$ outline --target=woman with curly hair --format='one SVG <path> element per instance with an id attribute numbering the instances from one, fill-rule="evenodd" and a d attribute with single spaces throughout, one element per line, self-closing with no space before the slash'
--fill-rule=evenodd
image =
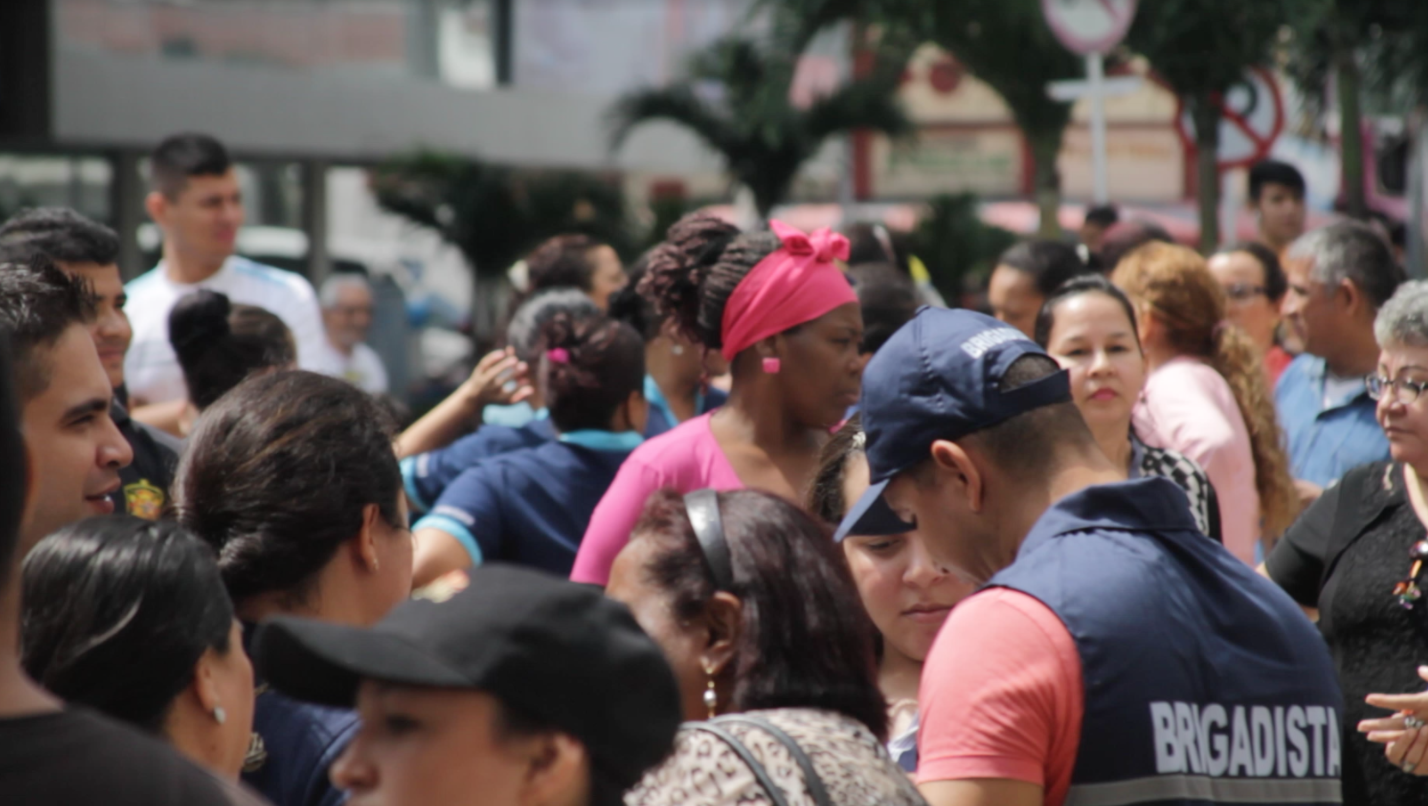
<path id="1" fill-rule="evenodd" d="M 677 221 L 650 260 L 640 288 L 688 339 L 718 351 L 731 363 L 732 385 L 727 403 L 714 412 L 692 418 L 635 449 L 596 508 L 570 575 L 576 581 L 605 585 L 615 556 L 625 544 L 650 494 L 666 487 L 682 492 L 709 487 L 721 490 L 755 487 L 798 501 L 818 468 L 820 450 L 858 397 L 865 358 L 860 352 L 863 324 L 858 299 L 846 276 L 833 263 L 847 256 L 847 239 L 825 229 L 808 235 L 774 220 L 771 232 L 744 233 L 714 216 L 696 213 Z"/>
<path id="2" fill-rule="evenodd" d="M 1138 329 L 1149 372 L 1135 418 L 1136 432 L 1150 445 L 1182 453 L 1205 470 L 1219 497 L 1225 547 L 1242 560 L 1253 565 L 1257 540 L 1279 536 L 1297 514 L 1297 499 L 1283 450 L 1273 402 L 1253 344 L 1243 332 L 1226 321 L 1225 293 L 1198 253 L 1181 246 L 1156 242 L 1143 245 L 1122 259 L 1111 277 L 1137 307 Z"/>

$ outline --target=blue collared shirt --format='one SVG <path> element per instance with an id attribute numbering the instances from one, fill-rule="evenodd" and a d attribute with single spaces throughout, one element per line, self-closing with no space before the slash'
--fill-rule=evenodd
<path id="1" fill-rule="evenodd" d="M 1275 397 L 1278 418 L 1287 438 L 1292 475 L 1296 478 L 1325 487 L 1337 482 L 1348 470 L 1361 465 L 1389 459 L 1389 444 L 1375 418 L 1375 402 L 1368 397 L 1366 386 L 1360 383 L 1354 391 L 1325 407 L 1323 397 L 1327 366 L 1322 358 L 1306 354 L 1295 359 L 1285 370 L 1276 386 Z"/>
<path id="2" fill-rule="evenodd" d="M 644 435 L 647 439 L 661 435 L 681 423 L 652 376 L 646 375 L 644 383 L 644 394 L 649 404 L 647 423 Z M 721 406 L 727 401 L 728 394 L 722 390 L 712 387 L 696 396 L 696 416 L 704 414 Z"/>

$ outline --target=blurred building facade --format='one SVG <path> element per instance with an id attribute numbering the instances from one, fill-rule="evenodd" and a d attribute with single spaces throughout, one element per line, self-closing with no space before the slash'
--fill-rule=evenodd
<path id="1" fill-rule="evenodd" d="M 0 219 L 17 207 L 64 203 L 115 226 L 126 238 L 122 264 L 128 274 L 147 268 L 140 247 L 144 156 L 164 135 L 187 130 L 209 131 L 224 140 L 239 158 L 251 225 L 297 228 L 307 233 L 308 261 L 320 273 L 331 261 L 325 250 L 344 207 L 329 200 L 330 186 L 350 187 L 350 181 L 328 182 L 331 170 L 367 165 L 416 148 L 431 148 L 519 166 L 611 170 L 656 181 L 673 173 L 696 183 L 718 183 L 718 162 L 691 137 L 672 127 L 646 126 L 616 155 L 608 150 L 604 112 L 620 91 L 669 79 L 689 52 L 731 29 L 748 10 L 746 0 L 256 0 L 6 0 L 0 4 Z"/>

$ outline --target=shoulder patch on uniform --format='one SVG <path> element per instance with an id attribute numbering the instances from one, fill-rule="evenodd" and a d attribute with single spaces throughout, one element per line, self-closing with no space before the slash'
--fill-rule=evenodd
<path id="1" fill-rule="evenodd" d="M 137 482 L 124 486 L 123 491 L 127 512 L 132 515 L 149 520 L 158 520 L 161 515 L 166 499 L 164 491 L 160 488 L 152 484 L 146 479 L 142 479 Z"/>

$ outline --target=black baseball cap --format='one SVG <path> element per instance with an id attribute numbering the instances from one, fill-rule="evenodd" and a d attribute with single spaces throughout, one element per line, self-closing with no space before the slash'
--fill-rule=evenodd
<path id="1" fill-rule="evenodd" d="M 883 345 L 870 361 L 863 374 L 860 407 L 871 486 L 846 514 L 835 535 L 837 541 L 849 535 L 899 534 L 915 528 L 901 520 L 881 498 L 891 478 L 927 458 L 933 440 L 954 440 L 1040 407 L 1072 400 L 1068 375 L 1064 370 L 1003 393 L 1000 389 L 1001 378 L 1018 358 L 1046 353 L 1021 331 L 986 315 L 966 310 L 924 307 Z"/>
<path id="2" fill-rule="evenodd" d="M 375 627 L 361 628 L 289 616 L 274 617 L 259 628 L 254 641 L 254 657 L 260 674 L 272 687 L 296 699 L 338 707 L 352 707 L 359 682 L 364 678 L 420 687 L 478 689 L 579 739 L 590 753 L 593 767 L 623 791 L 670 752 L 682 715 L 677 682 L 660 648 L 643 632 L 624 605 L 604 597 L 597 589 L 522 567 L 492 563 L 471 570 L 467 587 L 440 601 L 414 598 L 397 606 Z"/>

